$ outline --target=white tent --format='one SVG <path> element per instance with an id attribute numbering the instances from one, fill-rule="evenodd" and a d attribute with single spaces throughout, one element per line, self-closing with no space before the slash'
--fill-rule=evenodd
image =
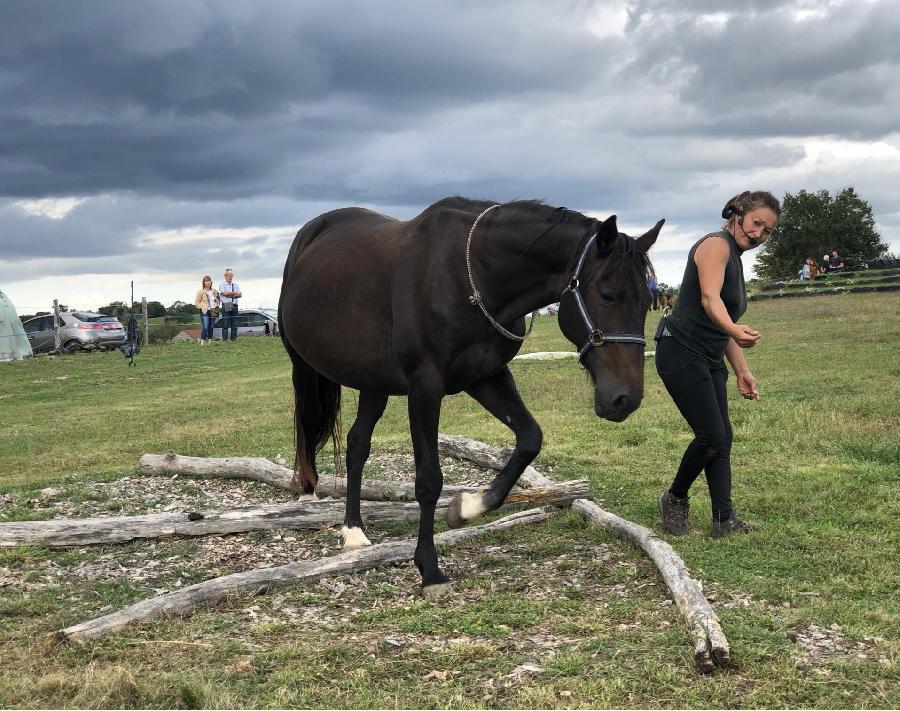
<path id="1" fill-rule="evenodd" d="M 0 290 L 0 362 L 26 358 L 33 355 L 31 346 L 26 336 L 20 319 L 14 306 L 4 293 Z"/>

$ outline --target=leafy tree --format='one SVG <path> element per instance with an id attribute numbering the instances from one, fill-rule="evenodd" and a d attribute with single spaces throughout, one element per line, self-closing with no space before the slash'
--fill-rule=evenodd
<path id="1" fill-rule="evenodd" d="M 182 301 L 175 301 L 168 307 L 167 312 L 170 315 L 193 315 L 198 313 L 198 309 L 191 303 L 187 303 Z"/>
<path id="2" fill-rule="evenodd" d="M 758 276 L 768 279 L 795 276 L 807 256 L 812 257 L 818 262 L 824 254 L 836 249 L 849 268 L 884 255 L 888 248 L 875 228 L 871 205 L 857 195 L 851 185 L 832 197 L 826 189 L 814 193 L 802 190 L 795 195 L 786 193 L 783 203 L 783 209 L 777 232 L 762 246 L 754 268 Z"/>
<path id="3" fill-rule="evenodd" d="M 129 310 L 128 306 L 122 301 L 114 301 L 109 304 L 104 306 L 98 307 L 97 311 L 102 314 L 119 318 L 126 315 Z"/>
<path id="4" fill-rule="evenodd" d="M 152 318 L 153 317 L 165 316 L 167 312 L 165 306 L 161 302 L 157 301 L 148 301 L 147 307 L 148 311 L 148 316 Z"/>

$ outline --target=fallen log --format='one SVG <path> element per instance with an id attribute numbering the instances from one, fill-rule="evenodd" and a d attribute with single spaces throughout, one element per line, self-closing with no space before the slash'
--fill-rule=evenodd
<path id="1" fill-rule="evenodd" d="M 201 536 L 271 529 L 316 529 L 338 525 L 344 521 L 345 503 L 338 500 L 311 500 L 307 501 L 240 508 L 222 511 L 195 511 L 112 517 L 0 523 L 0 548 L 28 545 L 60 548 L 96 544 L 114 544 L 138 539 L 177 536 Z M 369 522 L 392 522 L 417 521 L 419 516 L 418 503 L 366 502 L 361 505 L 362 515 Z M 443 500 L 444 507 L 450 500 Z"/>
<path id="2" fill-rule="evenodd" d="M 97 544 L 115 544 L 137 539 L 176 536 L 191 537 L 273 529 L 317 529 L 339 525 L 344 521 L 345 505 L 344 501 L 323 499 L 248 507 L 222 511 L 195 511 L 112 517 L 0 523 L 0 549 L 24 545 L 58 548 Z M 532 489 L 511 492 L 504 505 L 544 505 L 563 506 L 589 495 L 587 480 L 575 480 Z M 416 522 L 419 518 L 418 503 L 363 501 L 360 509 L 366 523 L 401 522 Z M 444 512 L 450 504 L 450 497 L 442 497 L 437 504 L 437 512 Z"/>
<path id="3" fill-rule="evenodd" d="M 659 539 L 653 531 L 605 511 L 592 502 L 578 499 L 572 505 L 584 518 L 610 529 L 618 535 L 629 540 L 643 549 L 657 566 L 678 608 L 687 621 L 694 639 L 694 659 L 698 669 L 703 672 L 710 672 L 717 666 L 727 666 L 730 659 L 729 644 L 721 628 L 717 615 L 703 594 L 698 582 L 692 578 L 685 564 L 669 544 Z"/>
<path id="4" fill-rule="evenodd" d="M 155 475 L 175 474 L 200 478 L 244 479 L 258 481 L 280 489 L 291 491 L 292 470 L 262 458 L 242 457 L 231 457 L 223 458 L 182 456 L 171 452 L 165 455 L 155 454 L 145 454 L 140 457 L 139 468 L 144 474 Z M 361 500 L 415 501 L 414 484 L 364 479 L 361 486 Z M 316 490 L 318 497 L 346 497 L 346 479 L 321 474 Z M 446 485 L 441 492 L 446 495 L 475 491 L 476 487 Z"/>
<path id="5" fill-rule="evenodd" d="M 374 567 L 411 560 L 417 544 L 416 538 L 378 544 L 314 561 L 299 562 L 277 567 L 260 569 L 220 577 L 137 603 L 120 611 L 54 632 L 51 637 L 58 642 L 76 639 L 98 638 L 121 630 L 129 625 L 166 616 L 190 616 L 199 605 L 215 603 L 234 593 L 267 591 L 274 584 L 317 579 L 327 575 L 356 572 Z M 517 513 L 483 525 L 441 533 L 434 538 L 436 544 L 452 546 L 476 537 L 518 525 L 542 522 L 551 515 L 548 509 L 540 508 Z"/>
<path id="6" fill-rule="evenodd" d="M 438 438 L 439 450 L 445 454 L 468 460 L 484 467 L 499 471 L 503 468 L 511 456 L 512 448 L 501 449 L 460 435 L 450 435 L 439 433 Z M 529 465 L 523 472 L 518 481 L 518 485 L 523 488 L 553 485 L 553 481 L 540 473 Z"/>

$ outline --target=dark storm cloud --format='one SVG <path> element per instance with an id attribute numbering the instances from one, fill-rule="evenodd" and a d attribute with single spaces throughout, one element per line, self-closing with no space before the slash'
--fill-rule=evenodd
<path id="1" fill-rule="evenodd" d="M 897 129 L 896 115 L 900 108 L 900 92 L 896 80 L 900 66 L 900 16 L 896 3 L 859 1 L 834 4 L 774 1 L 730 6 L 707 2 L 688 3 L 699 13 L 686 12 L 685 2 L 640 2 L 631 10 L 630 32 L 643 38 L 639 51 L 622 73 L 627 78 L 655 77 L 660 88 L 676 92 L 685 107 L 693 109 L 674 132 L 704 135 L 759 136 L 845 135 L 856 138 L 878 138 Z"/>
<path id="2" fill-rule="evenodd" d="M 207 198 L 286 189 L 291 182 L 271 179 L 293 157 L 327 166 L 332 151 L 353 152 L 357 144 L 383 132 L 427 124 L 428 116 L 449 106 L 542 90 L 558 92 L 586 82 L 593 66 L 604 61 L 606 50 L 578 26 L 554 20 L 535 3 L 494 4 L 487 8 L 413 3 L 225 3 L 213 2 L 145 3 L 114 1 L 83 4 L 64 2 L 3 3 L 0 11 L 0 152 L 5 158 L 0 174 L 0 194 L 20 196 L 68 195 L 130 189 Z M 322 196 L 341 186 L 316 184 Z"/>
<path id="3" fill-rule="evenodd" d="M 278 276 L 287 242 L 253 237 L 211 244 L 187 233 L 230 228 L 279 229 L 288 237 L 305 221 L 337 205 L 364 204 L 405 219 L 445 195 L 461 194 L 488 199 L 540 198 L 575 209 L 614 212 L 645 229 L 661 216 L 700 231 L 750 170 L 782 176 L 806 157 L 799 139 L 840 137 L 874 142 L 896 133 L 900 102 L 900 9 L 889 0 L 828 3 L 809 0 L 748 0 L 734 7 L 714 0 L 636 0 L 627 4 L 582 1 L 432 2 L 169 0 L 93 0 L 89 2 L 10 0 L 0 3 L 0 200 L 0 282 L 30 274 L 171 269 L 172 265 L 207 264 L 211 247 L 219 260 L 247 264 L 260 274 Z M 62 217 L 31 214 L 15 201 L 70 196 L 90 198 Z M 815 168 L 816 185 L 765 185 L 774 189 L 840 187 L 853 179 L 831 168 Z M 154 242 L 148 234 L 186 229 L 180 242 Z M 873 201 L 894 199 L 878 179 Z M 867 175 L 890 175 L 890 162 L 874 166 Z"/>

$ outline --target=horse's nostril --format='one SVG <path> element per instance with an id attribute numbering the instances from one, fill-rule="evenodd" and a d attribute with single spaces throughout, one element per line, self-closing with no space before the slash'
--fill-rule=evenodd
<path id="1" fill-rule="evenodd" d="M 615 410 L 623 410 L 628 409 L 630 400 L 628 396 L 624 394 L 621 394 L 614 399 L 612 403 Z"/>

